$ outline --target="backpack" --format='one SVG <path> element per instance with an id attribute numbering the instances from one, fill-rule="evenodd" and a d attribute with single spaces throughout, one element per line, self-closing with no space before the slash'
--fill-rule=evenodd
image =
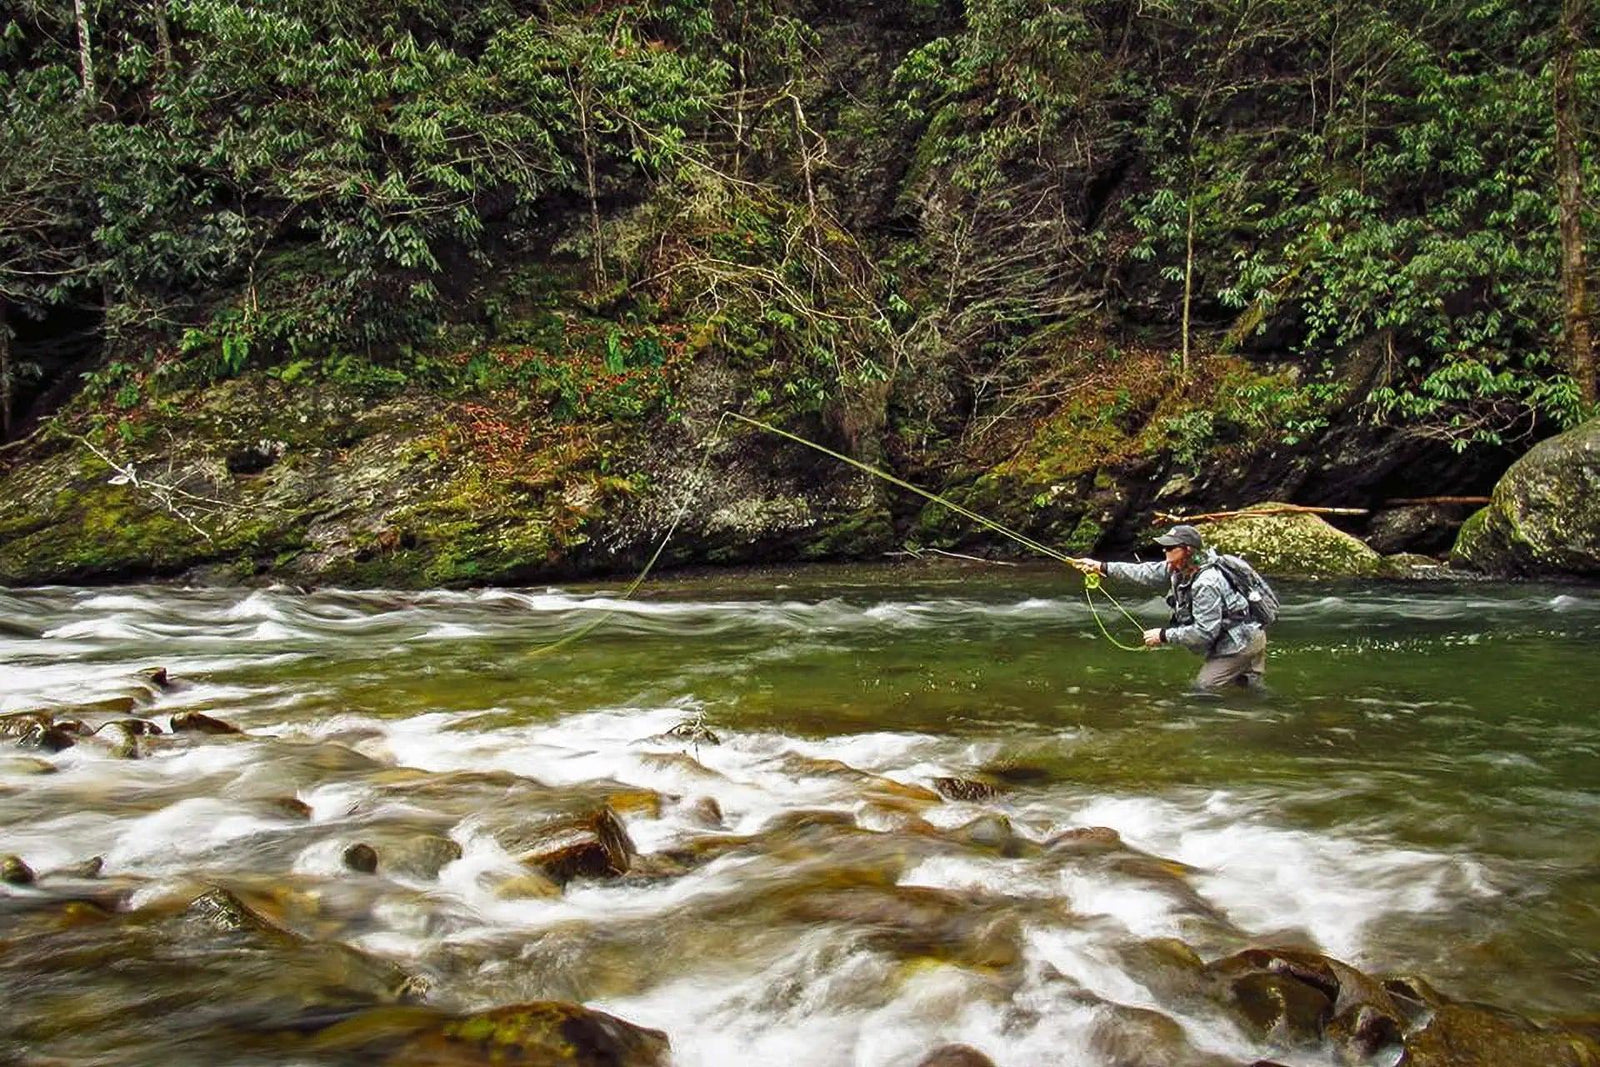
<path id="1" fill-rule="evenodd" d="M 1246 599 L 1248 606 L 1248 619 L 1265 627 L 1275 622 L 1280 612 L 1280 600 L 1269 584 L 1250 563 L 1241 557 L 1234 555 L 1217 554 L 1207 566 L 1213 566 L 1220 572 L 1234 590 Z"/>

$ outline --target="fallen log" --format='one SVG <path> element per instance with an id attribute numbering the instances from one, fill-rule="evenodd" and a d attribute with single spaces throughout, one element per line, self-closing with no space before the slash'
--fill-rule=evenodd
<path id="1" fill-rule="evenodd" d="M 1290 514 L 1342 515 L 1352 516 L 1369 514 L 1368 509 L 1289 505 L 1273 505 L 1262 507 L 1252 507 L 1238 510 L 1203 513 L 1185 516 L 1161 512 L 1152 513 L 1157 522 L 1186 523 L 1218 521 L 1223 519 Z"/>

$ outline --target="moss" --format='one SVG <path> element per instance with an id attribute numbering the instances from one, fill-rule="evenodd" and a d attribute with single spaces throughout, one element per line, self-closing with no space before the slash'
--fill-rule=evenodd
<path id="1" fill-rule="evenodd" d="M 1314 514 L 1283 514 L 1239 517 L 1203 524 L 1199 527 L 1208 544 L 1222 552 L 1243 556 L 1265 574 L 1328 577 L 1376 577 L 1384 572 L 1383 558 L 1359 540 L 1331 526 Z M 1270 508 L 1271 502 L 1256 506 Z"/>

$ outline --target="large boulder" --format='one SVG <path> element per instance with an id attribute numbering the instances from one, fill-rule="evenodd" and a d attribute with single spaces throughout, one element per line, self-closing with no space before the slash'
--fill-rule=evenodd
<path id="1" fill-rule="evenodd" d="M 1287 507 L 1281 504 L 1261 503 L 1242 510 L 1238 515 L 1196 524 L 1208 544 L 1221 552 L 1242 556 L 1266 575 L 1336 578 L 1341 577 L 1377 577 L 1384 573 L 1383 557 L 1360 540 L 1333 527 L 1316 514 L 1273 510 Z"/>
<path id="2" fill-rule="evenodd" d="M 1463 526 L 1451 554 L 1452 564 L 1496 575 L 1567 575 L 1600 576 L 1600 418 L 1595 418 L 1570 431 L 1540 443 L 1514 464 L 1494 488 L 1490 504 L 1469 518 Z"/>

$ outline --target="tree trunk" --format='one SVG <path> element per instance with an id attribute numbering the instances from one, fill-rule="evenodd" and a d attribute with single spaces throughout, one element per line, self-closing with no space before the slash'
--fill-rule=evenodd
<path id="1" fill-rule="evenodd" d="M 0 441 L 9 440 L 11 434 L 13 395 L 13 382 L 11 360 L 11 338 L 7 314 L 7 305 L 4 299 L 0 297 Z"/>
<path id="2" fill-rule="evenodd" d="M 97 97 L 95 85 L 90 27 L 90 13 L 88 9 L 92 0 L 74 0 L 83 98 L 85 102 L 92 103 Z"/>
<path id="3" fill-rule="evenodd" d="M 170 71 L 173 64 L 173 48 L 166 8 L 167 0 L 152 0 L 151 9 L 157 39 L 158 55 L 164 72 Z"/>
<path id="4" fill-rule="evenodd" d="M 1186 237 L 1186 251 L 1182 310 L 1180 374 L 1183 381 L 1187 382 L 1189 376 L 1190 362 L 1191 310 L 1193 285 L 1195 218 L 1194 197 L 1192 189 L 1187 204 Z"/>
<path id="5" fill-rule="evenodd" d="M 1580 44 L 1584 6 L 1589 0 L 1564 0 L 1555 60 L 1553 101 L 1556 136 L 1556 159 L 1559 203 L 1564 333 L 1567 363 L 1586 407 L 1596 404 L 1596 376 L 1589 318 L 1584 240 L 1581 217 L 1583 197 L 1578 139 L 1579 122 L 1576 80 L 1576 55 Z"/>

